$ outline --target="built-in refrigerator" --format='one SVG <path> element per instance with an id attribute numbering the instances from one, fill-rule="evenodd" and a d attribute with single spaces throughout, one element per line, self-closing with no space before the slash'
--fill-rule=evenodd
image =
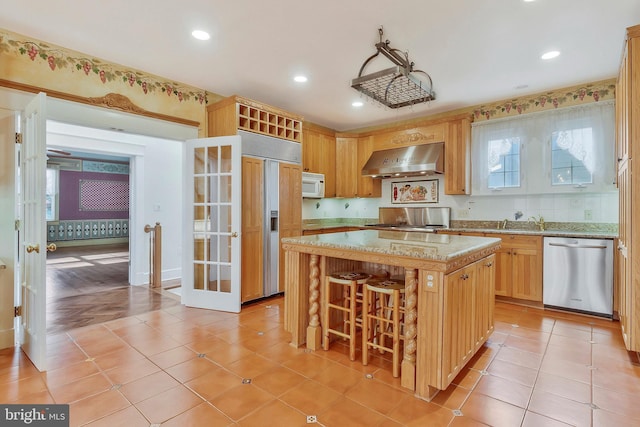
<path id="1" fill-rule="evenodd" d="M 279 268 L 280 262 L 279 258 L 280 246 L 280 188 L 281 182 L 280 171 L 282 163 L 301 165 L 302 155 L 301 144 L 267 136 L 241 131 L 237 132 L 242 138 L 242 155 L 262 160 L 263 164 L 262 194 L 263 198 L 263 248 L 262 255 L 263 272 L 262 276 L 263 290 L 263 298 L 279 293 Z M 286 203 L 301 203 L 301 195 L 299 200 L 290 200 Z M 242 259 L 242 262 L 256 262 L 258 260 Z"/>

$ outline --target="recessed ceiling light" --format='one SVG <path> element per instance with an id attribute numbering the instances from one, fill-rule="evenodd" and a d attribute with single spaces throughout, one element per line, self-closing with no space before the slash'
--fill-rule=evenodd
<path id="1" fill-rule="evenodd" d="M 532 2 L 536 0 L 534 0 L 524 0 L 524 2 Z"/>
<path id="2" fill-rule="evenodd" d="M 195 30 L 191 33 L 193 37 L 199 40 L 209 40 L 210 38 L 209 32 L 208 34 L 207 32 L 200 30 Z"/>
<path id="3" fill-rule="evenodd" d="M 361 107 L 363 106 L 363 102 L 361 101 L 354 101 L 352 104 L 353 107 Z"/>
<path id="4" fill-rule="evenodd" d="M 307 77 L 302 75 L 297 75 L 299 76 L 295 76 L 294 79 L 295 82 L 302 83 L 307 82 L 308 78 Z"/>
<path id="5" fill-rule="evenodd" d="M 516 91 L 517 90 L 519 90 L 523 89 L 528 88 L 528 85 L 526 84 L 523 84 L 515 86 Z"/>
<path id="6" fill-rule="evenodd" d="M 557 57 L 561 54 L 560 53 L 559 51 L 551 51 L 544 53 L 541 57 L 541 59 L 546 60 L 552 59 Z"/>

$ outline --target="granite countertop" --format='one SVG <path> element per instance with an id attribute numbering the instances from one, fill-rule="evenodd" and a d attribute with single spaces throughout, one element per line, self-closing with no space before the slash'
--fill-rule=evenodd
<path id="1" fill-rule="evenodd" d="M 430 233 L 419 233 L 372 230 L 361 230 L 343 233 L 327 234 L 283 238 L 282 243 L 299 244 L 311 246 L 326 247 L 334 249 L 352 250 L 367 253 L 402 256 L 440 261 L 449 261 L 480 250 L 500 244 L 501 239 L 489 237 L 462 236 Z"/>
<path id="2" fill-rule="evenodd" d="M 533 224 L 526 221 L 509 221 L 506 228 L 496 228 L 503 223 L 497 220 L 491 221 L 467 220 L 469 221 L 452 220 L 448 231 L 457 232 L 476 232 L 502 234 L 514 234 L 556 237 L 595 238 L 612 239 L 618 237 L 618 224 L 608 223 L 549 222 L 545 223 L 545 230 L 541 230 Z M 303 230 L 318 230 L 345 227 L 363 227 L 367 224 L 374 224 L 378 222 L 378 218 L 327 218 L 323 219 L 303 220 Z"/>

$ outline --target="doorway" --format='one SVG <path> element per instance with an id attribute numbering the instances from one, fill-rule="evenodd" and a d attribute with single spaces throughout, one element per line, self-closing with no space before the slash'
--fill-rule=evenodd
<path id="1" fill-rule="evenodd" d="M 91 147 L 94 152 L 129 156 L 132 175 L 131 181 L 132 207 L 130 218 L 130 235 L 128 271 L 128 285 L 144 285 L 148 283 L 148 252 L 146 235 L 143 230 L 145 223 L 162 222 L 170 241 L 179 242 L 181 217 L 172 207 L 180 207 L 179 192 L 169 184 L 174 180 L 180 187 L 182 141 L 198 137 L 198 128 L 143 117 L 56 99 L 49 99 L 51 124 L 54 128 L 52 134 L 48 123 L 48 146 L 55 148 L 72 149 Z M 12 112 L 22 111 L 33 95 L 12 89 L 0 88 L 0 109 Z M 169 279 L 181 277 L 179 245 L 173 245 L 171 253 L 163 255 L 165 259 L 174 260 L 174 265 L 168 264 L 162 275 Z M 85 135 L 89 142 L 77 134 L 59 131 L 62 126 L 91 131 L 91 135 Z M 13 215 L 7 215 L 5 219 L 13 224 Z M 155 150 L 160 145 L 171 146 L 167 149 Z M 144 287 L 128 286 L 133 289 Z M 10 315 L 3 311 L 2 316 Z"/>

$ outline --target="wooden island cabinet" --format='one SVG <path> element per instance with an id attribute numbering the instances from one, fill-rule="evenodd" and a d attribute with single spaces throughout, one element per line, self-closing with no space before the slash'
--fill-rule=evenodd
<path id="1" fill-rule="evenodd" d="M 319 350 L 322 327 L 327 319 L 321 319 L 322 307 L 321 286 L 326 275 L 336 271 L 363 270 L 374 271 L 381 266 L 405 271 L 405 295 L 404 348 L 401 369 L 401 385 L 415 391 L 416 396 L 430 401 L 438 391 L 446 389 L 465 365 L 484 343 L 493 331 L 495 264 L 495 251 L 499 248 L 500 240 L 493 238 L 370 230 L 360 231 L 311 235 L 282 239 L 282 245 L 286 252 L 285 279 L 285 329 L 291 333 L 291 344 L 297 347 L 305 343 L 310 350 Z"/>

